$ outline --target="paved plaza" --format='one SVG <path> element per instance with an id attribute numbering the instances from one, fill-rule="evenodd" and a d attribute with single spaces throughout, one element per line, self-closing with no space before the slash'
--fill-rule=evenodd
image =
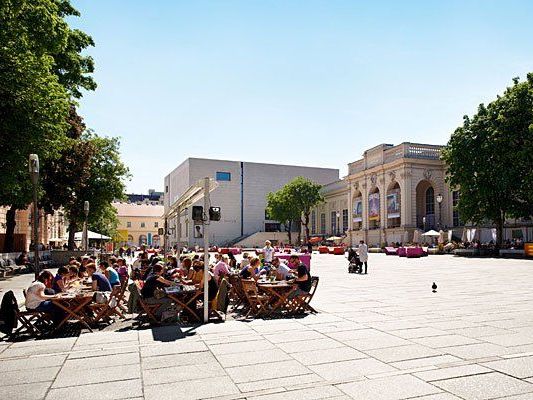
<path id="1" fill-rule="evenodd" d="M 533 260 L 464 259 L 448 256 L 432 256 L 420 259 L 408 259 L 370 254 L 369 275 L 348 274 L 345 257 L 329 255 L 314 255 L 312 273 L 321 277 L 313 305 L 321 313 L 298 319 L 241 321 L 235 320 L 193 328 L 170 326 L 153 329 L 90 333 L 78 337 L 0 344 L 0 379 L 3 399 L 144 399 L 148 400 L 217 398 L 221 400 L 246 399 L 262 400 L 379 399 L 388 400 L 417 398 L 421 400 L 488 399 L 532 400 L 533 393 Z M 438 293 L 432 293 L 431 287 L 433 280 L 438 284 Z M 28 277 L 18 277 L 11 284 L 16 285 Z"/>

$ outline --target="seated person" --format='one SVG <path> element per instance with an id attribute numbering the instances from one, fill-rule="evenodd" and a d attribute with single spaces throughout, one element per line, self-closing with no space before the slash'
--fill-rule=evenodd
<path id="1" fill-rule="evenodd" d="M 69 273 L 67 279 L 67 284 L 70 285 L 71 283 L 79 281 L 79 270 L 77 266 L 72 265 L 68 267 Z"/>
<path id="2" fill-rule="evenodd" d="M 146 303 L 151 304 L 163 304 L 156 310 L 155 314 L 156 318 L 161 319 L 162 313 L 171 307 L 171 301 L 168 297 L 156 298 L 155 295 L 156 289 L 170 286 L 174 283 L 162 277 L 166 270 L 162 264 L 157 264 L 153 266 L 152 272 L 145 281 L 141 291 L 141 295 Z"/>
<path id="3" fill-rule="evenodd" d="M 99 272 L 96 272 L 96 266 L 94 263 L 86 264 L 87 275 L 92 279 L 92 291 L 107 291 L 109 292 L 113 289 L 109 281 L 105 275 Z"/>
<path id="4" fill-rule="evenodd" d="M 187 258 L 183 258 L 180 262 L 180 267 L 173 270 L 169 272 L 171 278 L 174 279 L 178 278 L 182 280 L 186 280 L 188 276 L 192 266 L 192 261 L 190 258 L 186 257 Z"/>
<path id="5" fill-rule="evenodd" d="M 255 257 L 250 260 L 250 264 L 244 267 L 240 272 L 240 277 L 244 279 L 249 279 L 253 278 L 253 279 L 257 280 L 257 275 L 261 266 L 261 262 L 259 258 Z"/>
<path id="6" fill-rule="evenodd" d="M 294 255 L 289 258 L 293 261 L 293 265 L 297 263 L 297 276 L 294 282 L 297 286 L 297 289 L 290 294 L 289 298 L 293 298 L 298 296 L 302 296 L 308 294 L 311 288 L 311 277 L 309 273 L 306 265 L 300 262 L 299 257 Z"/>
<path id="7" fill-rule="evenodd" d="M 213 270 L 213 272 L 217 282 L 219 282 L 221 278 L 229 274 L 230 272 L 230 268 L 228 264 L 229 262 L 229 257 L 226 255 L 222 255 L 219 260 L 215 266 Z"/>
<path id="8" fill-rule="evenodd" d="M 274 257 L 272 261 L 272 266 L 277 269 L 276 270 L 276 279 L 279 280 L 286 280 L 287 278 L 292 272 L 291 270 L 284 261 L 280 260 L 278 257 Z"/>
<path id="9" fill-rule="evenodd" d="M 82 280 L 88 277 L 87 268 L 83 266 L 79 265 L 78 268 L 78 278 Z"/>
<path id="10" fill-rule="evenodd" d="M 51 299 L 58 297 L 56 294 L 50 295 L 45 293 L 47 288 L 52 285 L 54 277 L 52 273 L 45 270 L 40 273 L 36 281 L 33 282 L 26 291 L 25 307 L 29 310 L 34 310 L 44 312 L 50 314 L 55 322 L 61 321 L 63 313 L 59 308 L 52 303 Z"/>
<path id="11" fill-rule="evenodd" d="M 100 261 L 99 266 L 101 273 L 105 275 L 112 287 L 116 285 L 120 285 L 120 280 L 118 272 L 112 267 L 110 267 L 108 262 L 106 261 Z"/>
<path id="12" fill-rule="evenodd" d="M 27 251 L 22 251 L 20 255 L 15 259 L 15 264 L 18 266 L 28 265 L 29 264 L 29 260 Z"/>
<path id="13" fill-rule="evenodd" d="M 243 268 L 249 265 L 250 261 L 249 256 L 247 252 L 245 252 L 244 254 L 243 252 L 242 260 L 240 264 L 240 267 Z"/>
<path id="14" fill-rule="evenodd" d="M 210 301 L 214 300 L 216 296 L 218 291 L 218 287 L 216 279 L 214 275 L 211 271 L 208 271 L 208 300 Z M 204 286 L 204 282 L 203 275 L 202 273 L 202 278 L 197 287 L 202 290 Z"/>
<path id="15" fill-rule="evenodd" d="M 129 279 L 129 271 L 128 267 L 124 258 L 120 258 L 116 261 L 118 266 L 117 271 L 119 276 L 120 282 L 124 282 L 124 281 Z"/>
<path id="16" fill-rule="evenodd" d="M 62 267 L 59 267 L 55 276 L 53 279 L 52 288 L 53 289 L 55 293 L 60 293 L 66 290 L 66 280 L 68 279 L 69 273 L 68 268 L 64 266 L 60 266 Z"/>
<path id="17" fill-rule="evenodd" d="M 204 267 L 204 263 L 201 261 L 196 260 L 198 261 L 194 261 L 192 265 L 192 269 L 189 271 L 188 280 L 193 281 L 191 282 L 195 285 L 201 284 L 199 283 L 202 282 L 203 278 L 204 270 L 203 272 Z"/>

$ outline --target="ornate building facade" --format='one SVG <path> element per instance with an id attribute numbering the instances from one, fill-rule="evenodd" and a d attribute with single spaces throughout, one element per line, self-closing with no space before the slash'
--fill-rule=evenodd
<path id="1" fill-rule="evenodd" d="M 453 192 L 445 181 L 446 165 L 439 157 L 443 146 L 411 143 L 406 142 L 398 145 L 382 144 L 365 151 L 363 158 L 348 164 L 348 175 L 341 180 L 323 187 L 322 192 L 326 201 L 311 212 L 311 234 L 316 235 L 346 235 L 349 243 L 354 244 L 362 240 L 372 245 L 381 245 L 392 242 L 406 242 L 412 240 L 415 230 L 426 231 L 430 229 L 446 230 L 460 225 L 458 216 L 453 207 L 458 195 Z"/>

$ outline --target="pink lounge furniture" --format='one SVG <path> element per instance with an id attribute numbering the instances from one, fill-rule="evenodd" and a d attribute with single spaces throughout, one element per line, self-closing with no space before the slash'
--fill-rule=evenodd
<path id="1" fill-rule="evenodd" d="M 385 247 L 385 254 L 388 255 L 397 255 L 397 249 L 393 247 Z"/>

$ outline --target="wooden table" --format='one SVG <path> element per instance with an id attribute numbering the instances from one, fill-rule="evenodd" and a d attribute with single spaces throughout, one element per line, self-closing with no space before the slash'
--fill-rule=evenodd
<path id="1" fill-rule="evenodd" d="M 165 292 L 168 298 L 175 302 L 179 306 L 183 307 L 182 311 L 186 310 L 189 315 L 199 322 L 201 322 L 200 318 L 193 308 L 190 307 L 191 303 L 194 304 L 198 297 L 202 295 L 203 291 L 195 288 L 194 290 L 178 290 L 173 287 L 168 287 L 170 288 L 165 288 Z"/>
<path id="2" fill-rule="evenodd" d="M 94 292 L 84 291 L 77 295 L 74 295 L 66 293 L 60 293 L 59 297 L 51 299 L 52 303 L 64 311 L 66 314 L 64 318 L 55 329 L 55 331 L 59 330 L 68 320 L 74 320 L 78 321 L 92 332 L 89 322 L 91 322 L 91 317 L 86 313 L 85 308 L 88 305 L 93 301 Z"/>
<path id="3" fill-rule="evenodd" d="M 258 288 L 264 292 L 271 297 L 270 303 L 272 307 L 266 315 L 268 316 L 278 311 L 281 311 L 287 304 L 289 300 L 288 298 L 291 292 L 296 288 L 291 284 L 286 281 L 263 282 L 259 281 L 257 283 Z"/>

